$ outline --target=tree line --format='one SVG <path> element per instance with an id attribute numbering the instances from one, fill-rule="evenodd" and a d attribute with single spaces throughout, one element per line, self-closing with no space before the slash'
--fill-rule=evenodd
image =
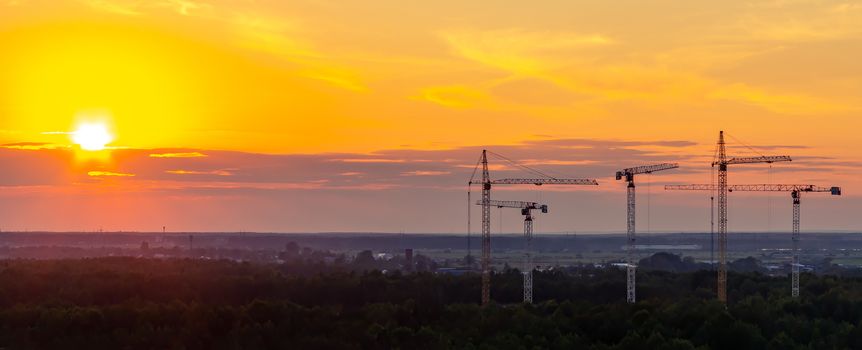
<path id="1" fill-rule="evenodd" d="M 492 306 L 479 307 L 480 278 L 475 273 L 457 276 L 427 272 L 410 273 L 373 271 L 359 272 L 318 263 L 261 264 L 183 259 L 101 258 L 72 260 L 12 260 L 0 262 L 0 347 L 54 349 L 82 348 L 97 349 L 601 349 L 824 349 L 862 348 L 862 278 L 803 274 L 801 299 L 789 297 L 789 280 L 756 273 L 730 273 L 728 307 L 714 301 L 715 274 L 711 271 L 682 272 L 642 271 L 638 276 L 638 304 L 626 305 L 624 270 L 582 267 L 535 272 L 535 305 L 521 305 L 521 274 L 514 268 L 494 274 L 492 284 Z"/>

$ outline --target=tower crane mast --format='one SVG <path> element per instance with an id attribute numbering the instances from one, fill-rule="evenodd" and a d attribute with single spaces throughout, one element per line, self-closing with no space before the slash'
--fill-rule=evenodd
<path id="1" fill-rule="evenodd" d="M 483 149 L 482 156 L 482 196 L 481 200 L 482 204 L 482 252 L 481 261 L 482 273 L 481 280 L 482 284 L 481 289 L 481 304 L 484 306 L 490 304 L 490 270 L 491 258 L 490 254 L 491 248 L 491 240 L 490 233 L 491 229 L 490 214 L 490 200 L 491 183 L 488 164 L 487 151 Z"/>
<path id="2" fill-rule="evenodd" d="M 718 166 L 718 183 L 717 187 L 718 197 L 718 212 L 719 260 L 719 266 L 717 280 L 717 295 L 720 302 L 727 303 L 727 263 L 726 259 L 727 251 L 727 202 L 728 186 L 727 182 L 728 174 L 728 165 L 742 164 L 769 163 L 791 161 L 790 156 L 767 156 L 749 157 L 727 158 L 724 132 L 720 131 L 718 143 L 718 159 L 712 163 L 713 167 Z"/>
<path id="3" fill-rule="evenodd" d="M 616 172 L 616 180 L 620 180 L 624 179 L 628 183 L 627 188 L 627 261 L 626 267 L 627 279 L 627 290 L 626 294 L 628 303 L 634 303 L 636 300 L 636 263 L 634 258 L 635 234 L 636 213 L 635 209 L 635 175 L 641 174 L 645 174 L 677 168 L 679 167 L 677 163 L 664 163 L 652 165 L 642 166 L 628 168 Z"/>
<path id="4" fill-rule="evenodd" d="M 799 254 L 800 230 L 800 204 L 801 194 L 805 192 L 820 193 L 829 193 L 832 195 L 841 195 L 841 188 L 836 186 L 828 187 L 822 187 L 814 185 L 798 184 L 755 184 L 753 185 L 733 185 L 727 186 L 727 192 L 739 191 L 762 192 L 790 192 L 793 203 L 792 222 L 792 239 L 793 243 L 792 250 L 791 277 L 791 293 L 793 297 L 799 297 L 799 269 L 800 265 Z M 667 190 L 716 190 L 718 187 L 710 184 L 696 184 L 694 185 L 669 185 L 664 188 Z"/>
<path id="5" fill-rule="evenodd" d="M 524 223 L 525 253 L 523 269 L 522 271 L 523 277 L 523 301 L 526 303 L 533 303 L 533 269 L 534 269 L 532 257 L 533 220 L 532 211 L 539 210 L 543 213 L 548 213 L 548 206 L 533 202 L 513 201 L 507 201 L 491 200 L 489 203 L 490 206 L 495 206 L 499 208 L 514 208 L 521 209 L 521 214 L 525 216 Z M 483 205 L 483 202 L 479 201 L 476 205 Z"/>

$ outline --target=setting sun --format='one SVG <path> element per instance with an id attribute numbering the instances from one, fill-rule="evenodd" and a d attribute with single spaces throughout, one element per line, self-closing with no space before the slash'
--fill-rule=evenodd
<path id="1" fill-rule="evenodd" d="M 97 151 L 104 150 L 106 145 L 111 142 L 113 138 L 105 124 L 82 124 L 72 134 L 72 139 L 74 143 L 80 146 L 83 150 L 92 151 Z"/>

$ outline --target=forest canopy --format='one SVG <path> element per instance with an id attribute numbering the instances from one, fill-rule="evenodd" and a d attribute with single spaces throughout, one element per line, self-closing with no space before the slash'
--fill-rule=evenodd
<path id="1" fill-rule="evenodd" d="M 788 278 L 768 277 L 759 273 L 730 273 L 728 308 L 714 301 L 714 271 L 689 272 L 643 271 L 638 274 L 638 304 L 625 304 L 623 270 L 584 267 L 535 273 L 535 305 L 521 305 L 521 274 L 515 269 L 494 274 L 491 307 L 478 307 L 479 275 L 469 274 L 458 276 L 425 272 L 411 274 L 349 271 L 322 265 L 301 263 L 273 265 L 187 259 L 102 258 L 77 260 L 10 260 L 0 263 L 0 346 L 7 348 L 174 349 L 274 349 L 278 348 L 375 349 L 572 349 L 749 349 L 862 348 L 862 279 L 803 274 L 801 299 L 790 298 Z"/>

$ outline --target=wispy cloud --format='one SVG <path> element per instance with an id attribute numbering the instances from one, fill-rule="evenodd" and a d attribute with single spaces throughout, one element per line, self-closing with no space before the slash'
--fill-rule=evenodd
<path id="1" fill-rule="evenodd" d="M 304 29 L 299 21 L 286 17 L 276 18 L 258 13 L 246 13 L 223 18 L 233 29 L 238 39 L 236 44 L 250 49 L 270 54 L 293 66 L 299 66 L 297 74 L 312 79 L 326 82 L 334 86 L 348 90 L 359 92 L 367 91 L 368 87 L 362 81 L 359 71 L 339 62 L 335 56 L 326 53 L 315 47 L 303 34 Z"/>
<path id="2" fill-rule="evenodd" d="M 594 164 L 599 161 L 593 160 L 564 160 L 542 159 L 527 159 L 529 160 L 524 160 L 520 163 L 527 165 L 585 165 Z"/>
<path id="3" fill-rule="evenodd" d="M 358 78 L 347 72 L 341 72 L 319 69 L 310 71 L 304 74 L 306 77 L 327 82 L 339 87 L 349 90 L 360 92 L 368 90 L 367 86 L 363 85 Z"/>
<path id="4" fill-rule="evenodd" d="M 151 0 L 147 1 L 129 0 L 79 0 L 93 9 L 114 14 L 128 16 L 140 16 L 148 14 L 161 9 L 168 9 L 172 12 L 182 15 L 187 16 L 206 12 L 210 14 L 213 6 L 207 2 L 188 0 Z"/>
<path id="5" fill-rule="evenodd" d="M 10 149 L 27 150 L 42 150 L 49 149 L 68 148 L 68 146 L 47 143 L 27 142 L 22 142 L 20 143 L 14 143 L 4 144 L 0 145 L 0 148 Z"/>
<path id="6" fill-rule="evenodd" d="M 232 176 L 233 174 L 232 172 L 225 170 L 200 171 L 190 170 L 169 170 L 165 172 L 169 174 L 182 175 L 207 175 L 228 176 Z"/>
<path id="7" fill-rule="evenodd" d="M 199 152 L 182 152 L 178 153 L 157 153 L 149 154 L 149 157 L 154 158 L 192 158 L 207 157 L 207 155 L 203 153 Z"/>
<path id="8" fill-rule="evenodd" d="M 340 159 L 332 159 L 328 161 L 342 162 L 347 163 L 404 163 L 408 161 L 404 159 L 373 158 L 342 158 Z"/>
<path id="9" fill-rule="evenodd" d="M 425 170 L 423 171 L 417 170 L 413 171 L 403 172 L 402 171 L 401 176 L 435 176 L 448 175 L 452 173 L 449 171 L 439 171 Z"/>
<path id="10" fill-rule="evenodd" d="M 89 171 L 86 175 L 93 177 L 132 177 L 136 176 L 135 174 L 104 171 Z"/>
<path id="11" fill-rule="evenodd" d="M 196 1 L 186 0 L 166 0 L 162 2 L 167 6 L 173 8 L 177 12 L 182 15 L 189 15 L 199 11 L 211 9 L 212 5 L 205 3 Z"/>
<path id="12" fill-rule="evenodd" d="M 137 16 L 142 15 L 142 13 L 137 6 L 128 2 L 121 2 L 110 0 L 84 0 L 85 3 L 91 7 L 98 10 L 121 15 L 132 16 Z"/>
<path id="13" fill-rule="evenodd" d="M 606 36 L 598 34 L 589 34 L 555 31 L 539 31 L 520 28 L 508 28 L 504 29 L 487 30 L 467 29 L 443 31 L 438 35 L 452 47 L 455 53 L 469 59 L 516 74 L 541 74 L 565 61 L 561 58 L 566 54 L 571 54 L 573 50 L 599 47 L 613 44 L 614 40 Z"/>
<path id="14" fill-rule="evenodd" d="M 717 89 L 712 92 L 710 96 L 717 99 L 726 99 L 744 102 L 759 106 L 771 111 L 786 114 L 814 114 L 828 112 L 860 110 L 860 107 L 845 105 L 839 102 L 810 96 L 775 93 L 769 92 L 763 89 L 753 87 L 746 84 L 732 84 Z"/>
<path id="15" fill-rule="evenodd" d="M 417 98 L 448 107 L 459 108 L 468 108 L 473 107 L 490 102 L 491 98 L 489 94 L 481 90 L 465 86 L 437 86 L 435 87 L 429 87 L 422 90 Z"/>

